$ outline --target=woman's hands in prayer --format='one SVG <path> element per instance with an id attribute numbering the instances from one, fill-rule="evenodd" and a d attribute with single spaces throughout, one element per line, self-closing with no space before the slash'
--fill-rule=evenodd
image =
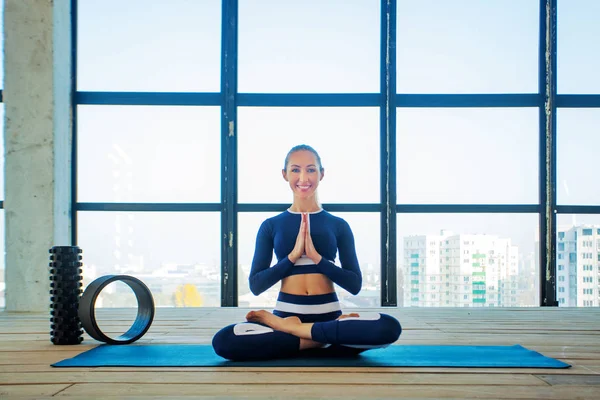
<path id="1" fill-rule="evenodd" d="M 310 220 L 308 214 L 304 214 L 303 217 L 306 218 L 305 227 L 306 225 L 306 234 L 304 242 L 305 242 L 305 252 L 306 256 L 312 260 L 315 264 L 319 264 L 322 258 L 322 257 L 316 250 L 313 243 L 312 238 L 310 234 Z"/>
<path id="2" fill-rule="evenodd" d="M 310 220 L 307 213 L 301 213 L 301 222 L 295 245 L 292 251 L 288 256 L 288 257 L 293 264 L 303 255 L 305 255 L 309 258 L 316 264 L 317 264 L 321 261 L 322 257 L 316 250 L 313 243 L 310 233 Z"/>

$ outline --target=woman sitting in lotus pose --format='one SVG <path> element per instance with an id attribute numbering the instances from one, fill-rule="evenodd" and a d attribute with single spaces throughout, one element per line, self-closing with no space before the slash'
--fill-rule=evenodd
<path id="1" fill-rule="evenodd" d="M 286 211 L 264 221 L 258 231 L 249 280 L 250 289 L 256 296 L 281 281 L 280 293 L 273 313 L 263 310 L 248 312 L 245 322 L 230 325 L 220 330 L 213 338 L 213 348 L 219 356 L 232 360 L 261 360 L 295 356 L 308 349 L 317 349 L 324 354 L 339 355 L 354 355 L 368 349 L 385 347 L 398 340 L 402 327 L 394 317 L 379 313 L 343 314 L 334 287 L 334 283 L 355 295 L 359 293 L 362 283 L 362 276 L 356 254 L 353 234 L 347 222 L 322 209 L 317 199 L 317 189 L 325 174 L 319 155 L 311 146 L 299 145 L 291 149 L 287 155 L 282 173 L 293 193 L 293 203 Z M 271 267 L 273 250 L 279 262 Z M 341 268 L 333 263 L 338 252 Z"/>

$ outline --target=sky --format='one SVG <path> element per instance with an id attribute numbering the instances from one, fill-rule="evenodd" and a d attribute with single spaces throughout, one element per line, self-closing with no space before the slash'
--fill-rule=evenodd
<path id="1" fill-rule="evenodd" d="M 78 112 L 78 197 L 80 202 L 220 202 L 220 109 L 214 107 L 80 106 Z M 538 108 L 397 109 L 397 194 L 399 204 L 534 204 L 538 202 Z M 536 93 L 538 84 L 539 0 L 432 0 L 397 1 L 397 93 Z M 246 93 L 374 93 L 379 91 L 380 0 L 239 0 L 239 91 Z M 103 0 L 79 0 L 78 30 L 78 91 L 122 91 L 219 92 L 221 8 L 219 0 Z M 238 202 L 243 203 L 290 203 L 291 195 L 280 174 L 286 152 L 297 143 L 311 143 L 320 153 L 327 173 L 318 193 L 323 203 L 375 203 L 379 201 L 379 108 L 269 108 L 239 107 L 238 112 Z M 149 262 L 219 263 L 219 213 L 134 213 L 131 222 L 136 250 Z M 600 12 L 600 2 L 593 0 L 558 0 L 558 93 L 600 94 L 600 26 L 596 20 Z M 600 109 L 560 109 L 557 116 L 558 172 L 557 197 L 559 204 L 598 204 L 600 193 L 594 160 L 600 140 Z M 399 262 L 403 235 L 439 233 L 442 228 L 464 233 L 489 233 L 511 238 L 524 254 L 534 251 L 538 214 L 412 214 L 398 216 Z M 79 213 L 80 240 L 90 262 L 107 265 L 106 255 L 112 253 L 117 214 Z M 346 213 L 357 239 L 360 260 L 379 265 L 379 214 Z M 274 213 L 239 213 L 239 264 L 249 264 L 259 222 Z M 597 221 L 597 217 L 578 216 L 576 222 Z M 558 220 L 574 221 L 569 215 Z"/>

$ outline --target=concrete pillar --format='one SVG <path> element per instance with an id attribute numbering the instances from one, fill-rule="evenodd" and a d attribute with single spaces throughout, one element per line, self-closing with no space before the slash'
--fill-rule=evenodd
<path id="1" fill-rule="evenodd" d="M 69 245 L 71 232 L 71 42 L 70 0 L 5 0 L 4 16 L 5 76 L 3 95 L 5 104 L 5 224 L 6 311 L 47 311 L 49 307 L 49 248 L 55 245 Z"/>

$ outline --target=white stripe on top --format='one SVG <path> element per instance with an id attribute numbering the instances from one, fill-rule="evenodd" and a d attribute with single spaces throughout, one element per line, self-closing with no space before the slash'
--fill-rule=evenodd
<path id="1" fill-rule="evenodd" d="M 296 266 L 311 265 L 315 265 L 314 261 L 305 255 L 303 255 L 293 264 Z M 335 264 L 332 260 L 331 262 Z"/>
<path id="2" fill-rule="evenodd" d="M 303 255 L 293 264 L 296 266 L 310 265 L 314 265 L 315 264 L 313 260 L 309 258 L 305 255 Z"/>
<path id="3" fill-rule="evenodd" d="M 310 305 L 305 305 L 288 303 L 278 300 L 275 309 L 279 311 L 300 314 L 323 314 L 331 312 L 340 311 L 341 309 L 340 303 L 338 301 L 329 303 Z"/>

